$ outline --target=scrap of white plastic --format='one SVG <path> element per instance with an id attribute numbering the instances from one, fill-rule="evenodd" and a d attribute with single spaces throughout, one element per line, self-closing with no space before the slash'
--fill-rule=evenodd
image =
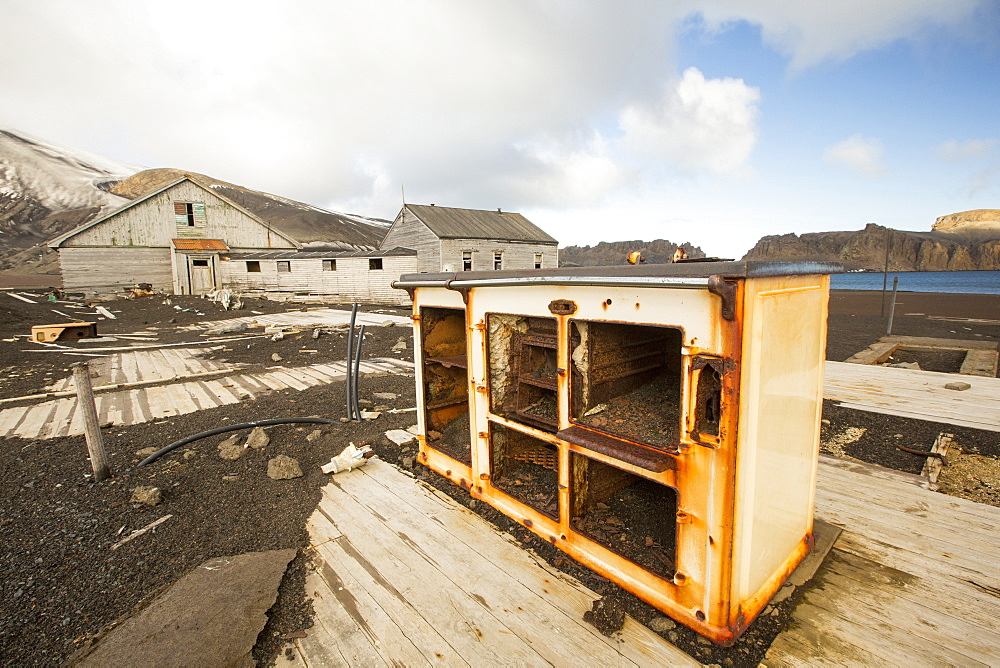
<path id="1" fill-rule="evenodd" d="M 326 474 L 337 473 L 354 469 L 364 465 L 373 454 L 370 446 L 364 445 L 358 448 L 351 442 L 340 454 L 332 458 L 330 462 L 321 467 L 321 471 Z"/>

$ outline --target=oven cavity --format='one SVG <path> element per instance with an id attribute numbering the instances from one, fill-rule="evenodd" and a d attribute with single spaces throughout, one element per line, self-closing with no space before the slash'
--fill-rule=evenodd
<path id="1" fill-rule="evenodd" d="M 660 577 L 669 580 L 673 578 L 676 561 L 676 539 L 677 493 L 675 489 L 573 452 L 571 453 L 570 498 L 571 525 L 575 531 Z"/>
<path id="2" fill-rule="evenodd" d="M 571 401 L 571 417 L 574 423 L 620 438 L 667 451 L 676 450 L 680 434 L 681 402 L 681 350 L 683 335 L 680 329 L 668 327 L 575 320 L 571 323 L 572 382 Z"/>
<path id="3" fill-rule="evenodd" d="M 421 309 L 420 319 L 422 339 L 423 383 L 428 445 L 467 465 L 471 465 L 471 447 L 469 413 L 465 315 L 464 310 L 428 307 Z"/>
<path id="4" fill-rule="evenodd" d="M 493 487 L 555 520 L 559 519 L 558 502 L 558 481 L 559 453 L 557 447 L 526 434 L 498 424 L 490 423 L 491 479 Z"/>
<path id="5" fill-rule="evenodd" d="M 490 377 L 490 409 L 494 414 L 545 431 L 556 432 L 558 425 L 557 376 L 557 324 L 555 318 L 542 318 L 490 313 L 488 320 L 489 373 Z"/>

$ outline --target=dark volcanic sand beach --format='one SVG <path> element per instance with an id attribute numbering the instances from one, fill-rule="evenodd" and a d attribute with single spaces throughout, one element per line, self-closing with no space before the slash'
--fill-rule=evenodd
<path id="1" fill-rule="evenodd" d="M 385 430 L 414 424 L 414 413 L 386 414 L 374 422 L 330 425 L 311 444 L 304 439 L 313 427 L 282 426 L 271 430 L 272 444 L 235 462 L 219 460 L 215 450 L 223 435 L 189 445 L 196 454 L 185 460 L 179 452 L 144 469 L 135 469 L 137 451 L 224 423 L 279 416 L 320 415 L 336 419 L 345 414 L 341 382 L 300 392 L 285 390 L 239 404 L 134 426 L 107 428 L 104 438 L 117 474 L 112 480 L 94 484 L 87 477 L 86 449 L 82 436 L 40 442 L 6 438 L 0 451 L 0 545 L 0 567 L 8 574 L 0 585 L 0 656 L 4 665 L 58 664 L 104 627 L 139 606 L 195 566 L 212 557 L 265 549 L 306 548 L 305 520 L 313 510 L 326 478 L 315 469 L 350 442 L 371 441 L 380 457 L 399 466 L 405 461 L 418 477 L 442 489 L 548 560 L 644 622 L 659 613 L 566 557 L 524 529 L 412 461 L 413 449 L 394 446 L 382 435 Z M 824 438 L 863 429 L 863 436 L 842 446 L 844 455 L 904 470 L 918 470 L 924 460 L 895 450 L 898 443 L 925 448 L 945 428 L 992 463 L 1000 458 L 997 434 L 838 408 L 826 402 Z M 998 341 L 1000 332 L 1000 296 L 899 293 L 894 330 L 895 334 Z M 878 292 L 838 291 L 830 299 L 828 359 L 842 361 L 886 333 Z M 119 301 L 104 305 L 119 313 L 119 320 L 100 322 L 101 333 L 127 333 L 158 326 L 163 341 L 197 338 L 175 330 L 178 323 L 227 317 L 217 307 L 197 298 L 172 298 L 175 304 L 200 310 L 180 312 L 159 300 Z M 732 649 L 711 648 L 682 626 L 666 633 L 667 638 L 705 663 L 757 665 L 794 602 L 794 597 L 778 606 L 778 615 L 760 618 Z M 308 556 L 301 550 L 281 586 L 279 600 L 253 654 L 260 661 L 268 661 L 282 648 L 280 635 L 308 629 L 311 606 L 303 591 Z M 0 354 L 6 382 L 0 384 L 0 398 L 24 395 L 67 373 L 69 356 L 33 353 L 30 344 L 0 341 Z M 306 332 L 280 342 L 254 338 L 233 360 L 261 364 L 277 351 L 289 366 L 342 359 L 344 341 L 333 336 L 312 340 Z M 0 339 L 22 334 L 48 314 L 44 305 L 29 305 L 0 294 Z M 388 376 L 361 380 L 362 398 L 377 392 L 399 393 L 391 407 L 414 406 L 413 378 Z M 272 481 L 261 473 L 267 459 L 281 451 L 299 459 L 306 476 L 292 481 Z M 372 328 L 365 356 L 386 356 L 405 328 Z M 166 491 L 166 501 L 155 509 L 128 503 L 132 487 L 144 484 L 159 484 Z M 112 553 L 120 528 L 132 531 L 167 513 L 175 516 L 151 533 Z M 247 308 L 268 312 L 302 307 L 263 301 Z M 321 351 L 303 356 L 304 347 Z M 412 348 L 401 356 L 412 361 Z"/>

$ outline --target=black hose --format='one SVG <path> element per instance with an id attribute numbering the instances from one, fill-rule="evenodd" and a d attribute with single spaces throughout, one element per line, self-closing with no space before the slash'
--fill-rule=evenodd
<path id="1" fill-rule="evenodd" d="M 162 448 L 138 463 L 137 468 L 151 463 L 166 454 L 184 445 L 213 435 L 242 429 L 281 424 L 309 423 L 328 424 L 334 424 L 334 420 L 323 418 L 305 417 L 307 418 L 279 418 L 267 419 L 246 423 L 230 425 L 201 432 L 181 439 Z"/>

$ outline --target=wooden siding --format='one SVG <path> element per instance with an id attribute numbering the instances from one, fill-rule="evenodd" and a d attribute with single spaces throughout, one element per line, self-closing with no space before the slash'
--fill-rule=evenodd
<path id="1" fill-rule="evenodd" d="M 417 272 L 417 258 L 413 256 L 382 257 L 383 270 L 369 270 L 369 257 L 335 257 L 337 269 L 333 271 L 323 271 L 323 258 L 312 258 L 281 260 L 290 263 L 290 271 L 278 273 L 276 259 L 250 260 L 259 262 L 261 272 L 247 272 L 247 260 L 231 260 L 218 263 L 223 287 L 240 291 L 259 290 L 329 295 L 341 300 L 401 305 L 410 303 L 406 291 L 391 288 L 391 283 L 399 278 L 400 274 Z"/>
<path id="2" fill-rule="evenodd" d="M 95 246 L 169 248 L 172 239 L 178 237 L 178 226 L 174 203 L 187 202 L 204 204 L 204 226 L 197 225 L 187 230 L 185 235 L 224 240 L 230 247 L 238 246 L 257 249 L 276 248 L 295 248 L 293 244 L 216 195 L 190 181 L 182 181 L 176 185 L 107 219 L 63 242 L 62 248 Z"/>
<path id="3" fill-rule="evenodd" d="M 64 289 L 71 290 L 87 289 L 101 292 L 113 290 L 123 286 L 131 286 L 137 283 L 151 283 L 156 290 L 171 291 L 173 284 L 171 265 L 171 251 L 166 248 L 80 248 L 64 247 L 59 249 L 59 259 L 62 273 Z"/>
<path id="4" fill-rule="evenodd" d="M 441 265 L 433 271 L 463 271 L 463 252 L 472 251 L 474 271 L 488 271 L 494 269 L 494 252 L 503 251 L 503 270 L 516 269 L 521 270 L 534 268 L 534 258 L 536 253 L 542 253 L 542 268 L 556 268 L 558 264 L 558 248 L 553 245 L 534 244 L 495 240 L 453 239 L 442 239 L 441 244 Z"/>
<path id="5" fill-rule="evenodd" d="M 387 250 L 399 247 L 415 250 L 419 259 L 416 271 L 431 272 L 441 271 L 441 240 L 423 223 L 404 207 L 396 219 L 380 245 L 380 249 Z"/>

